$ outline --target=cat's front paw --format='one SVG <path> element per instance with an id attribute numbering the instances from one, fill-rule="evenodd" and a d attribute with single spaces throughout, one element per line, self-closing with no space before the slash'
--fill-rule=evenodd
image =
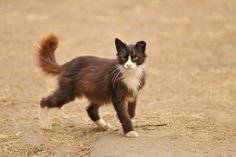
<path id="1" fill-rule="evenodd" d="M 99 120 L 95 122 L 99 129 L 104 130 L 106 130 L 113 129 L 112 125 L 108 123 L 107 123 L 102 119 Z"/>
<path id="2" fill-rule="evenodd" d="M 106 123 L 103 127 L 102 125 L 102 129 L 106 130 L 113 129 L 112 125 L 108 123 Z"/>
<path id="3" fill-rule="evenodd" d="M 137 132 L 133 131 L 130 131 L 124 135 L 127 137 L 131 137 L 134 138 L 139 136 Z"/>

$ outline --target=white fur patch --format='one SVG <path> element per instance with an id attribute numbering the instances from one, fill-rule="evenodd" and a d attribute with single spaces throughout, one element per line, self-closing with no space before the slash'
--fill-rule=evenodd
<path id="1" fill-rule="evenodd" d="M 125 68 L 127 69 L 131 68 L 129 69 L 133 69 L 137 67 L 136 63 L 132 62 L 131 57 L 132 56 L 129 56 L 127 61 L 124 65 Z"/>
<path id="2" fill-rule="evenodd" d="M 39 123 L 41 128 L 44 129 L 51 129 L 51 125 L 50 124 L 48 115 L 49 111 L 50 110 L 46 107 L 42 108 L 40 106 L 39 117 Z"/>
<path id="3" fill-rule="evenodd" d="M 141 80 L 144 74 L 144 65 L 139 65 L 141 66 L 137 66 L 131 70 L 128 70 L 124 68 L 121 69 L 122 74 L 123 78 L 123 82 L 124 82 L 128 89 L 132 90 L 134 93 L 135 94 L 137 93 L 138 89 L 139 85 L 140 87 Z"/>
<path id="4" fill-rule="evenodd" d="M 107 123 L 102 119 L 100 119 L 95 122 L 96 124 L 99 128 L 105 130 L 110 129 L 113 127 L 108 123 Z"/>
<path id="5" fill-rule="evenodd" d="M 139 136 L 137 132 L 133 131 L 131 131 L 125 134 L 126 137 L 130 137 L 134 138 Z"/>

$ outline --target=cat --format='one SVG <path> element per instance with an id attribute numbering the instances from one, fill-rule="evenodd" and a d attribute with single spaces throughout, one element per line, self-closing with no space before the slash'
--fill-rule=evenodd
<path id="1" fill-rule="evenodd" d="M 117 56 L 116 59 L 108 59 L 91 56 L 81 56 L 74 59 L 61 65 L 57 64 L 54 53 L 58 46 L 58 37 L 52 33 L 47 36 L 40 40 L 37 52 L 38 65 L 44 73 L 58 77 L 58 88 L 50 95 L 44 98 L 40 102 L 40 110 L 39 114 L 40 126 L 45 129 L 51 128 L 48 117 L 49 109 L 56 108 L 60 108 L 65 104 L 77 98 L 86 97 L 90 103 L 87 108 L 87 113 L 90 119 L 95 122 L 97 126 L 105 130 L 111 128 L 112 126 L 104 121 L 99 115 L 99 107 L 104 104 L 112 103 L 117 114 L 119 120 L 122 125 L 125 136 L 130 137 L 137 137 L 138 133 L 134 131 L 131 120 L 135 115 L 135 111 L 138 93 L 145 83 L 145 75 L 144 66 L 146 55 L 145 51 L 146 47 L 146 41 L 140 41 L 133 45 L 127 45 L 117 38 L 115 40 L 115 44 L 117 52 Z"/>

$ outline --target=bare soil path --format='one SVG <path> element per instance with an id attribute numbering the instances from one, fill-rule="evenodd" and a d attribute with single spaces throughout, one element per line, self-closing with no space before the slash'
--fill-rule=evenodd
<path id="1" fill-rule="evenodd" d="M 236 156 L 236 17 L 236 2 L 232 0 L 208 0 L 203 1 L 195 0 L 163 0 L 147 1 L 121 0 L 117 1 L 103 0 L 97 2 L 90 0 L 70 0 L 66 1 L 60 0 L 39 1 L 35 0 L 28 1 L 24 0 L 0 0 L 0 7 L 0 112 L 0 156 L 8 157 L 21 156 L 54 156 L 91 156 L 92 148 L 94 152 L 101 141 L 105 144 L 107 139 L 114 143 L 121 142 L 129 146 L 134 144 L 141 152 L 141 144 L 153 145 L 149 148 L 143 147 L 143 151 L 153 148 L 163 156 L 168 156 L 169 149 L 180 151 L 183 155 L 196 154 L 204 156 L 208 153 L 217 156 L 231 157 Z M 139 40 L 145 40 L 147 44 L 147 84 L 140 94 L 135 122 L 135 129 L 140 133 L 140 138 L 129 140 L 122 137 L 119 124 L 112 106 L 104 106 L 102 110 L 103 117 L 119 129 L 119 131 L 98 131 L 95 126 L 88 118 L 85 111 L 88 102 L 84 100 L 77 100 L 65 106 L 63 110 L 66 116 L 61 122 L 53 112 L 51 117 L 54 122 L 53 128 L 50 132 L 39 129 L 38 122 L 38 109 L 40 99 L 50 93 L 56 85 L 55 78 L 49 78 L 41 74 L 35 65 L 34 53 L 38 39 L 51 32 L 58 34 L 61 42 L 56 55 L 59 63 L 63 63 L 79 55 L 93 55 L 111 58 L 115 57 L 114 37 L 118 37 L 128 43 L 134 43 Z M 160 127 L 159 124 L 168 124 Z"/>

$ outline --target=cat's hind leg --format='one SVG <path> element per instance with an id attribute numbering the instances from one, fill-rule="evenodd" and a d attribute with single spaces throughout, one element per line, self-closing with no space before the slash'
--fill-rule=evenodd
<path id="1" fill-rule="evenodd" d="M 53 108 L 60 108 L 65 104 L 75 99 L 75 97 L 74 90 L 68 86 L 63 88 L 61 87 L 58 89 L 52 94 L 47 97 L 42 99 L 40 103 L 39 119 L 40 127 L 44 129 L 51 129 L 51 126 L 49 120 L 49 110 Z"/>
<path id="2" fill-rule="evenodd" d="M 98 127 L 98 128 L 103 130 L 112 129 L 112 126 L 108 123 L 106 123 L 101 117 L 100 119 L 99 112 L 99 105 L 98 105 L 91 103 L 90 104 L 87 108 L 87 111 L 88 115 L 92 121 L 96 122 L 95 123 Z"/>

